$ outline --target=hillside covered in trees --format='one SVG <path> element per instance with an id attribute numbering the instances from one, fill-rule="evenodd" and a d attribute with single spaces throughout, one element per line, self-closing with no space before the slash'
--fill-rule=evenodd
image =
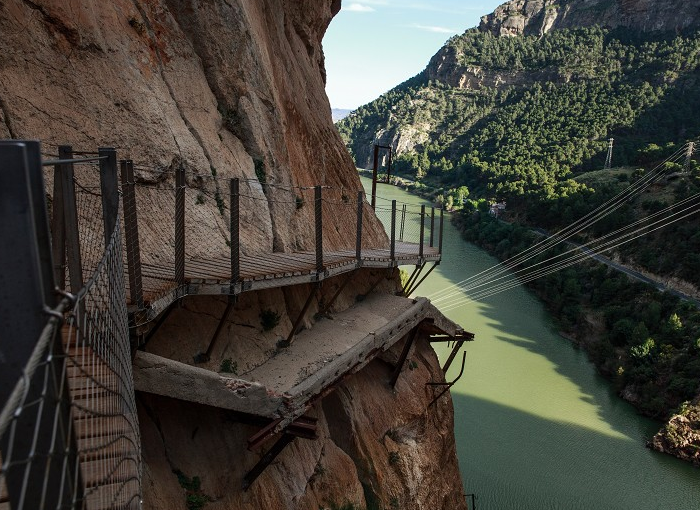
<path id="1" fill-rule="evenodd" d="M 609 136 L 615 139 L 614 165 L 641 165 L 663 157 L 677 145 L 700 134 L 700 34 L 639 33 L 625 27 L 612 30 L 592 27 L 554 31 L 541 36 L 499 37 L 473 29 L 449 40 L 421 73 L 353 113 L 337 125 L 359 167 L 369 167 L 373 142 L 391 143 L 396 152 L 394 172 L 449 189 L 466 185 L 474 196 L 510 198 L 525 195 L 538 195 L 545 199 L 570 193 L 580 188 L 570 179 L 579 173 L 604 166 Z"/>

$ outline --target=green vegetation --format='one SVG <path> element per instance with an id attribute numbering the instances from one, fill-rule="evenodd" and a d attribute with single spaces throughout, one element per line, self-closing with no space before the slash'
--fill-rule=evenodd
<path id="1" fill-rule="evenodd" d="M 232 360 L 232 358 L 226 358 L 221 361 L 220 368 L 220 372 L 227 373 L 233 373 L 234 375 L 238 375 L 238 367 L 237 362 Z"/>
<path id="2" fill-rule="evenodd" d="M 260 312 L 259 316 L 261 321 L 261 326 L 264 332 L 270 331 L 276 327 L 279 324 L 281 317 L 279 313 L 273 310 L 269 309 L 265 309 Z"/>
<path id="3" fill-rule="evenodd" d="M 639 34 L 620 29 L 587 28 L 555 31 L 540 37 L 502 38 L 472 30 L 450 40 L 446 45 L 458 56 L 454 66 L 479 66 L 487 73 L 519 72 L 511 84 L 472 90 L 455 88 L 440 82 L 426 80 L 426 71 L 359 109 L 337 125 L 352 154 L 362 155 L 359 167 L 367 160 L 367 151 L 380 129 L 391 137 L 414 130 L 425 136 L 412 136 L 418 142 L 414 148 L 395 157 L 395 172 L 446 191 L 466 186 L 472 198 L 502 197 L 511 201 L 527 196 L 543 202 L 588 190 L 572 178 L 581 173 L 602 167 L 607 153 L 607 138 L 615 137 L 615 165 L 644 165 L 668 155 L 683 141 L 700 134 L 700 117 L 694 114 L 700 104 L 700 35 Z"/>
<path id="4" fill-rule="evenodd" d="M 186 492 L 186 506 L 187 510 L 201 510 L 209 502 L 213 501 L 211 497 L 203 493 L 201 487 L 201 479 L 196 476 L 190 479 L 182 471 L 176 470 L 174 472 L 178 479 L 180 485 Z"/>

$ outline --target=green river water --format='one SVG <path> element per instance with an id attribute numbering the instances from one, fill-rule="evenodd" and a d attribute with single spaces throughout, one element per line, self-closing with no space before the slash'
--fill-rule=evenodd
<path id="1" fill-rule="evenodd" d="M 467 345 L 467 360 L 465 374 L 452 390 L 455 412 L 455 431 L 458 454 L 465 492 L 476 494 L 476 509 L 481 510 L 587 510 L 596 509 L 645 510 L 649 509 L 700 510 L 700 470 L 674 458 L 645 448 L 644 443 L 661 425 L 636 414 L 634 408 L 616 396 L 606 381 L 598 375 L 585 354 L 559 335 L 541 302 L 522 286 L 476 303 L 471 303 L 445 314 L 476 336 L 476 341 Z M 442 263 L 421 286 L 415 294 L 426 296 L 492 266 L 497 261 L 482 250 L 464 241 L 446 216 Z M 379 184 L 378 196 L 414 204 L 428 203 L 398 188 Z M 457 359 L 445 377 L 450 380 L 457 376 L 461 362 Z M 446 357 L 448 349 L 438 347 L 440 358 Z M 369 180 L 363 178 L 363 184 L 368 188 Z"/>

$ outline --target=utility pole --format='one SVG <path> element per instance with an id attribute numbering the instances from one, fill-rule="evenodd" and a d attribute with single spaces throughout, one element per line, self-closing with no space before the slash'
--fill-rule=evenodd
<path id="1" fill-rule="evenodd" d="M 609 138 L 608 152 L 605 164 L 604 169 L 609 169 L 611 168 L 612 160 L 613 147 L 614 143 L 614 138 Z"/>
<path id="2" fill-rule="evenodd" d="M 690 165 L 694 151 L 694 142 L 692 141 L 690 142 L 689 142 L 686 154 L 686 158 L 684 166 L 684 170 L 687 174 L 690 170 Z"/>

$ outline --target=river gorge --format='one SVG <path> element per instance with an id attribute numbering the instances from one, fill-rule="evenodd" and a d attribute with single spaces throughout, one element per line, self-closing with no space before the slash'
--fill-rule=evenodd
<path id="1" fill-rule="evenodd" d="M 692 510 L 700 508 L 700 471 L 678 459 L 646 449 L 644 444 L 661 425 L 637 414 L 634 408 L 616 395 L 608 382 L 599 375 L 584 353 L 558 334 L 552 320 L 539 300 L 522 286 L 481 301 L 468 303 L 445 314 L 476 335 L 476 341 L 467 345 L 467 361 L 464 375 L 452 389 L 455 411 L 455 432 L 460 465 L 465 491 L 476 495 L 476 508 L 480 510 L 584 510 L 595 509 L 634 510 L 659 509 Z M 446 217 L 442 263 L 418 289 L 417 295 L 428 296 L 494 265 L 497 260 L 463 239 Z M 427 202 L 396 187 L 379 184 L 378 196 L 418 205 Z M 457 359 L 445 378 L 453 381 L 461 367 Z M 450 350 L 435 343 L 440 358 L 445 358 Z M 372 183 L 363 177 L 366 189 Z"/>

